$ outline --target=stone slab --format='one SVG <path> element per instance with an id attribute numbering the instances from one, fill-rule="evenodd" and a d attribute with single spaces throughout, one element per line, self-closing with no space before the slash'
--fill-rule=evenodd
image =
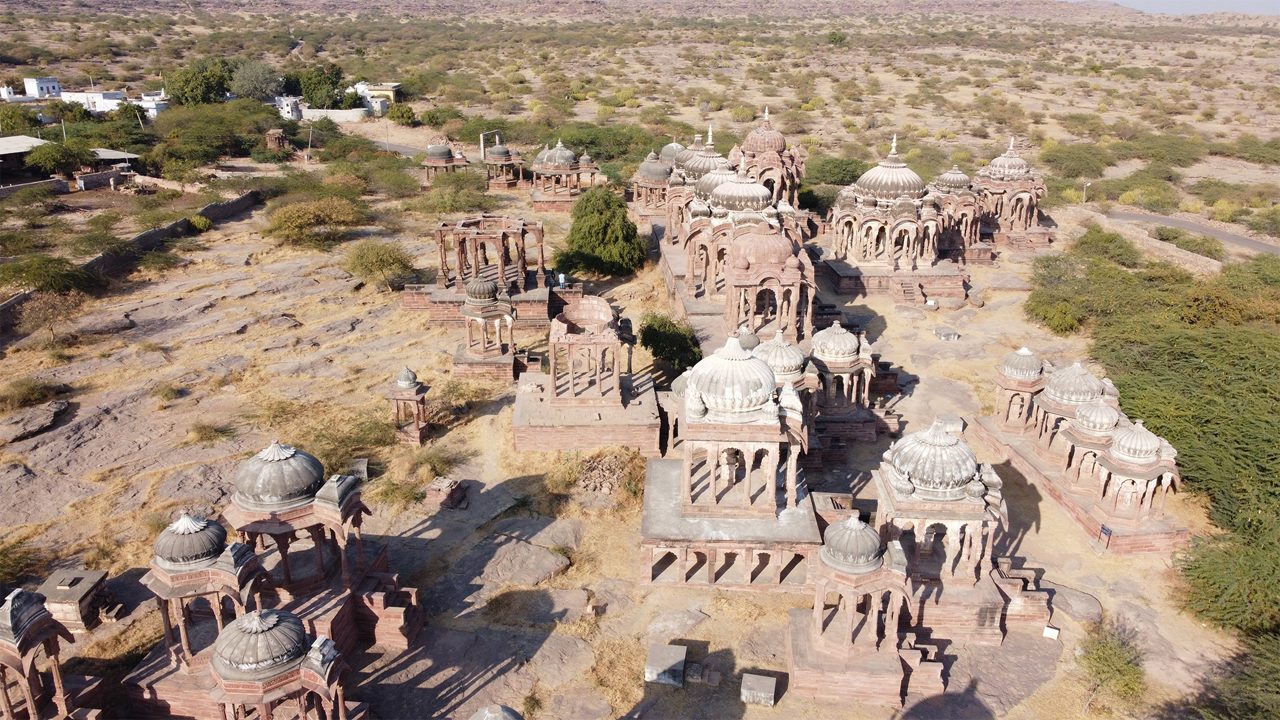
<path id="1" fill-rule="evenodd" d="M 777 677 L 750 673 L 743 673 L 740 691 L 740 698 L 743 703 L 773 707 L 776 701 Z"/>
<path id="2" fill-rule="evenodd" d="M 687 648 L 680 645 L 655 644 L 650 645 L 644 672 L 645 682 L 661 684 L 677 687 L 683 687 Z"/>

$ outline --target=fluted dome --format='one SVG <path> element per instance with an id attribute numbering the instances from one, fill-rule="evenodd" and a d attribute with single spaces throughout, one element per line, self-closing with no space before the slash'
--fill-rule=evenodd
<path id="1" fill-rule="evenodd" d="M 674 166 L 676 159 L 680 152 L 685 150 L 684 146 L 676 142 L 671 142 L 664 146 L 658 153 L 658 159 L 669 166 Z"/>
<path id="2" fill-rule="evenodd" d="M 1015 149 L 1013 139 L 1011 139 L 1007 151 L 993 160 L 977 174 L 981 176 L 999 180 L 1015 180 L 1031 174 L 1031 169 L 1027 161 L 1020 156 Z"/>
<path id="3" fill-rule="evenodd" d="M 645 159 L 640 164 L 637 170 L 637 175 L 642 178 L 655 181 L 663 181 L 667 180 L 671 172 L 671 167 L 660 160 L 657 154 L 651 151 Z"/>
<path id="4" fill-rule="evenodd" d="M 765 186 L 750 178 L 739 169 L 732 180 L 719 184 L 710 194 L 710 205 L 717 207 L 722 207 L 731 211 L 760 211 L 769 207 L 773 201 L 772 192 Z"/>
<path id="5" fill-rule="evenodd" d="M 267 609 L 248 612 L 226 626 L 218 635 L 213 647 L 212 666 L 220 677 L 232 679 L 259 680 L 269 678 L 303 659 L 311 640 L 298 617 L 289 612 Z"/>
<path id="6" fill-rule="evenodd" d="M 886 201 L 891 201 L 903 197 L 917 199 L 926 195 L 926 185 L 922 178 L 905 164 L 897 154 L 895 137 L 889 154 L 875 166 L 860 176 L 853 186 L 856 195 Z"/>
<path id="7" fill-rule="evenodd" d="M 687 159 L 683 166 L 684 171 L 690 178 L 697 179 L 717 168 L 723 162 L 727 163 L 726 159 L 715 149 L 711 134 L 709 131 L 706 145 L 700 150 Z"/>
<path id="8" fill-rule="evenodd" d="M 1044 394 L 1050 398 L 1062 403 L 1081 404 L 1092 402 L 1103 397 L 1105 386 L 1101 381 L 1079 363 L 1075 362 L 1070 366 L 1053 372 L 1046 381 Z"/>
<path id="9" fill-rule="evenodd" d="M 499 144 L 490 147 L 485 150 L 486 159 L 497 161 L 503 161 L 510 160 L 512 156 L 510 149 L 506 145 Z"/>
<path id="10" fill-rule="evenodd" d="M 419 384 L 417 374 L 408 367 L 404 367 L 396 377 L 395 382 L 398 387 L 405 389 L 410 389 L 417 388 Z"/>
<path id="11" fill-rule="evenodd" d="M 695 135 L 693 141 L 690 146 L 683 148 L 676 152 L 674 163 L 674 167 L 683 170 L 687 162 L 703 150 L 702 135 Z"/>
<path id="12" fill-rule="evenodd" d="M 1005 356 L 1000 367 L 1001 373 L 1012 379 L 1027 381 L 1031 381 L 1040 377 L 1043 371 L 1043 361 L 1032 351 L 1025 346 Z"/>
<path id="13" fill-rule="evenodd" d="M 270 446 L 242 463 L 238 468 L 234 481 L 236 490 L 233 498 L 246 507 L 261 510 L 278 510 L 291 508 L 304 504 L 313 497 L 323 483 L 325 469 L 320 461 L 308 453 L 274 441 Z"/>
<path id="14" fill-rule="evenodd" d="M 854 574 L 861 574 L 878 569 L 883 564 L 883 555 L 879 533 L 864 522 L 854 516 L 849 519 L 829 527 L 826 532 L 820 552 L 821 559 L 828 565 L 842 572 Z"/>
<path id="15" fill-rule="evenodd" d="M 934 181 L 933 185 L 940 190 L 948 192 L 959 192 L 968 190 L 971 182 L 969 176 L 959 169 L 958 165 L 954 165 L 951 169 L 938 176 Z"/>
<path id="16" fill-rule="evenodd" d="M 426 150 L 426 158 L 429 160 L 448 161 L 453 159 L 454 154 L 451 148 L 446 145 L 433 144 L 428 146 Z"/>
<path id="17" fill-rule="evenodd" d="M 504 706 L 498 705 L 490 705 L 480 710 L 469 718 L 472 720 L 522 720 L 521 716 L 513 710 Z"/>
<path id="18" fill-rule="evenodd" d="M 722 348 L 697 363 L 689 373 L 685 391 L 686 406 L 691 417 L 700 417 L 708 412 L 720 415 L 721 420 L 760 409 L 772 400 L 776 384 L 773 372 L 767 363 L 743 348 L 737 337 L 729 337 Z"/>
<path id="19" fill-rule="evenodd" d="M 782 153 L 787 147 L 785 136 L 773 127 L 766 112 L 763 122 L 752 130 L 744 139 L 741 146 L 742 151 L 756 154 L 769 152 Z"/>
<path id="20" fill-rule="evenodd" d="M 906 436 L 894 443 L 885 455 L 885 460 L 897 474 L 898 482 L 893 483 L 897 488 L 909 483 L 915 493 L 925 499 L 954 500 L 965 496 L 965 486 L 977 477 L 978 467 L 975 455 L 964 441 L 945 430 L 940 422 L 935 421 L 928 429 Z"/>
<path id="21" fill-rule="evenodd" d="M 180 517 L 162 531 L 154 543 L 155 559 L 159 566 L 172 570 L 194 569 L 211 563 L 219 557 L 226 547 L 227 530 L 220 524 L 205 518 L 184 513 Z"/>
<path id="22" fill-rule="evenodd" d="M 498 290 L 498 286 L 496 282 L 492 280 L 476 277 L 467 282 L 465 286 L 466 300 L 466 304 L 477 305 L 487 304 L 493 302 L 496 298 Z"/>
<path id="23" fill-rule="evenodd" d="M 1150 462 L 1159 456 L 1162 444 L 1161 439 L 1145 427 L 1142 420 L 1137 420 L 1132 425 L 1119 429 L 1114 433 L 1109 451 L 1113 456 L 1119 459 L 1140 464 Z"/>
<path id="24" fill-rule="evenodd" d="M 861 343 L 858 336 L 850 332 L 839 323 L 835 323 L 814 334 L 811 343 L 811 347 L 814 358 L 829 363 L 848 362 L 858 357 Z"/>
<path id="25" fill-rule="evenodd" d="M 734 238 L 730 247 L 730 262 L 737 269 L 753 269 L 757 270 L 765 268 L 780 270 L 790 267 L 787 262 L 795 256 L 795 248 L 791 241 L 777 229 L 770 226 L 760 225 L 754 230 Z"/>
<path id="26" fill-rule="evenodd" d="M 1121 413 L 1111 405 L 1101 400 L 1098 400 L 1081 406 L 1077 410 L 1074 422 L 1082 428 L 1094 432 L 1106 432 L 1114 429 L 1120 421 Z"/>
<path id="27" fill-rule="evenodd" d="M 536 162 L 542 165 L 553 167 L 568 167 L 574 165 L 578 160 L 577 155 L 563 145 L 562 141 L 558 140 L 556 146 L 539 154 Z"/>
<path id="28" fill-rule="evenodd" d="M 766 362 L 774 374 L 776 382 L 784 382 L 788 380 L 795 380 L 800 377 L 807 359 L 806 355 L 796 346 L 787 341 L 780 328 L 771 340 L 758 344 L 752 351 L 754 356 Z"/>
<path id="29" fill-rule="evenodd" d="M 728 161 L 720 157 L 716 162 L 715 167 L 709 171 L 702 174 L 695 184 L 694 189 L 695 196 L 704 201 L 709 201 L 713 192 L 722 185 L 731 182 L 736 179 L 738 173 L 729 166 Z"/>

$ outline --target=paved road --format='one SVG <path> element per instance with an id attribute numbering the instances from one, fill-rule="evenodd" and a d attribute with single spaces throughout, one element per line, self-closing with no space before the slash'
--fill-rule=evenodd
<path id="1" fill-rule="evenodd" d="M 1257 252 L 1280 255 L 1280 246 L 1264 242 L 1236 233 L 1225 231 L 1215 227 L 1179 218 L 1160 215 L 1119 210 L 1112 210 L 1107 213 L 1107 217 L 1120 221 L 1137 222 L 1151 222 L 1209 236 L 1231 245 Z"/>
<path id="2" fill-rule="evenodd" d="M 375 145 L 384 150 L 398 153 L 405 156 L 412 156 L 426 153 L 425 148 L 417 148 L 409 146 L 379 141 L 375 141 Z"/>

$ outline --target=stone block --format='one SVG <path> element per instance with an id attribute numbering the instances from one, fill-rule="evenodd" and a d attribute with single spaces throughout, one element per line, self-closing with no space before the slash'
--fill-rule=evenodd
<path id="1" fill-rule="evenodd" d="M 686 646 L 674 645 L 654 644 L 650 646 L 644 673 L 646 682 L 669 685 L 675 687 L 683 687 L 687 650 Z"/>
<path id="2" fill-rule="evenodd" d="M 945 326 L 942 326 L 935 328 L 934 333 L 940 339 L 944 341 L 955 341 L 960 338 L 960 334 L 952 328 Z"/>
<path id="3" fill-rule="evenodd" d="M 772 707 L 776 701 L 777 677 L 751 673 L 743 673 L 739 699 L 746 704 L 760 705 Z"/>
<path id="4" fill-rule="evenodd" d="M 965 428 L 965 421 L 959 415 L 953 414 L 946 414 L 937 416 L 937 420 L 941 425 L 943 430 L 949 433 L 957 436 L 963 433 Z"/>

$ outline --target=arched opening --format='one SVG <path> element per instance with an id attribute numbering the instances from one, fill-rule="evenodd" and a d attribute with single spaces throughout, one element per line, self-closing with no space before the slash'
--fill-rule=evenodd
<path id="1" fill-rule="evenodd" d="M 765 288 L 760 290 L 756 293 L 755 302 L 755 315 L 757 323 L 756 327 L 751 329 L 756 330 L 777 319 L 778 313 L 778 301 L 777 296 L 773 289 Z"/>

